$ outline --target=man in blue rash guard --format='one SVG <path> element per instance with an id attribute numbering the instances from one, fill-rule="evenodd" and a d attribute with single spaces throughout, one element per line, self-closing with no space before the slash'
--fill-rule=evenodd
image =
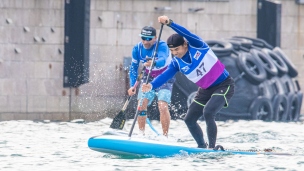
<path id="1" fill-rule="evenodd" d="M 234 80 L 230 77 L 228 72 L 223 64 L 218 59 L 211 49 L 201 38 L 174 22 L 166 16 L 161 16 L 157 19 L 160 23 L 165 24 L 173 29 L 177 33 L 170 36 L 167 40 L 167 44 L 174 57 L 166 70 L 151 82 L 142 86 L 142 91 L 145 92 L 156 89 L 176 74 L 178 71 L 184 74 L 188 79 L 197 84 L 199 88 L 195 97 L 188 110 L 184 120 L 190 132 L 197 143 L 199 148 L 208 148 L 204 140 L 202 129 L 198 124 L 197 121 L 201 116 L 204 116 L 207 128 L 207 135 L 209 142 L 209 148 L 214 148 L 216 143 L 217 133 L 217 127 L 215 121 L 215 115 L 224 107 L 228 107 L 228 103 L 234 92 Z"/>
<path id="2" fill-rule="evenodd" d="M 174 78 L 167 80 L 162 86 L 160 86 L 155 90 L 143 93 L 140 88 L 138 95 L 138 101 L 141 105 L 139 109 L 138 122 L 139 128 L 144 134 L 146 119 L 147 106 L 151 105 L 152 101 L 156 95 L 158 99 L 158 107 L 160 114 L 160 121 L 162 125 L 163 135 L 167 136 L 171 117 L 170 116 L 168 105 L 171 101 L 171 93 L 174 81 Z M 143 79 L 142 77 L 142 82 L 146 82 L 147 75 L 151 66 L 151 59 L 154 51 L 156 47 L 157 41 L 156 30 L 152 27 L 146 26 L 142 28 L 140 36 L 142 41 L 138 43 L 133 47 L 132 54 L 132 61 L 129 74 L 130 78 L 130 86 L 131 88 L 127 91 L 130 96 L 136 94 L 134 85 L 138 74 L 138 69 L 140 62 L 144 63 L 145 68 Z M 149 81 L 153 80 L 153 79 L 164 71 L 165 71 L 172 59 L 171 54 L 167 45 L 166 42 L 160 40 L 157 51 L 155 57 L 155 63 L 151 71 Z"/>

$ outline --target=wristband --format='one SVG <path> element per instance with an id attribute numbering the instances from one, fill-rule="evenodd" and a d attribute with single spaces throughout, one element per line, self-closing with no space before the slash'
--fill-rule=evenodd
<path id="1" fill-rule="evenodd" d="M 174 21 L 170 19 L 169 20 L 168 24 L 166 21 L 167 25 L 166 23 L 167 26 L 171 26 L 171 23 Z"/>

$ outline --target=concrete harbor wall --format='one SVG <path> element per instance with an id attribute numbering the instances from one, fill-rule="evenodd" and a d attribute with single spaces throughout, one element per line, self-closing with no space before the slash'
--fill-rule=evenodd
<path id="1" fill-rule="evenodd" d="M 47 120 L 64 121 L 81 118 L 87 121 L 92 121 L 116 114 L 122 107 L 125 100 L 128 83 L 127 72 L 124 67 L 124 57 L 130 57 L 133 46 L 140 41 L 139 33 L 143 26 L 150 25 L 155 27 L 159 32 L 160 26 L 156 18 L 161 15 L 167 15 L 176 22 L 188 28 L 206 40 L 219 39 L 235 36 L 257 37 L 257 0 L 229 0 L 221 2 L 190 0 L 91 0 L 90 23 L 90 82 L 77 88 L 63 88 L 64 35 L 64 0 L 0 0 L 0 121 L 11 120 Z M 282 7 L 281 34 L 281 47 L 298 69 L 298 79 L 301 87 L 304 88 L 304 5 L 296 4 L 294 0 L 280 0 Z M 175 32 L 165 26 L 161 39 L 166 40 L 168 36 Z M 202 9 L 194 13 L 193 9 Z M 300 113 L 304 113 L 303 106 Z"/>

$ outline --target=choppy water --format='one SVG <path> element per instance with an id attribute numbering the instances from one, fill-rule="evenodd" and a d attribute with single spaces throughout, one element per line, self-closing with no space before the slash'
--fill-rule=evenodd
<path id="1" fill-rule="evenodd" d="M 26 121 L 6 121 L 0 122 L 0 171 L 13 170 L 21 170 L 42 171 L 54 170 L 58 171 L 75 170 L 87 171 L 94 170 L 100 170 L 104 171 L 111 170 L 139 170 L 180 170 L 184 171 L 205 170 L 278 170 L 304 170 L 304 127 L 303 122 L 293 123 L 286 123 L 255 121 L 237 121 L 217 122 L 218 126 L 218 143 L 229 149 L 257 149 L 272 148 L 279 152 L 285 152 L 292 153 L 294 156 L 275 156 L 259 155 L 255 156 L 211 154 L 184 155 L 168 158 L 142 158 L 128 159 L 97 152 L 90 150 L 87 146 L 87 140 L 91 137 L 107 131 L 112 120 L 107 118 L 100 121 L 87 123 L 79 123 L 63 122 L 49 123 Z M 195 143 L 182 120 L 171 121 L 170 137 L 178 140 L 190 146 L 195 146 Z M 160 133 L 161 130 L 160 124 L 156 121 L 151 122 Z M 129 120 L 124 128 L 128 131 L 133 121 Z M 147 135 L 154 134 L 147 125 Z M 201 127 L 205 130 L 205 122 L 200 122 Z M 138 131 L 135 127 L 134 134 Z"/>

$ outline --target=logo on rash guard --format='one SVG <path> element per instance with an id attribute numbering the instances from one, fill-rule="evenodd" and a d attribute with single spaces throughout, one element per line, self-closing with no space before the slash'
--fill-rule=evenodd
<path id="1" fill-rule="evenodd" d="M 189 67 L 187 66 L 184 67 L 180 69 L 183 70 L 185 72 L 187 72 L 189 69 Z"/>
<path id="2" fill-rule="evenodd" d="M 132 58 L 132 63 L 138 64 L 137 63 L 139 62 L 137 60 L 133 59 Z"/>
<path id="3" fill-rule="evenodd" d="M 197 51 L 194 56 L 194 59 L 198 60 L 198 59 L 201 55 L 202 53 L 198 51 Z"/>
<path id="4" fill-rule="evenodd" d="M 203 76 L 204 74 L 205 72 L 206 74 L 206 71 L 204 67 L 204 62 L 198 67 L 200 68 L 196 69 L 197 76 Z"/>

